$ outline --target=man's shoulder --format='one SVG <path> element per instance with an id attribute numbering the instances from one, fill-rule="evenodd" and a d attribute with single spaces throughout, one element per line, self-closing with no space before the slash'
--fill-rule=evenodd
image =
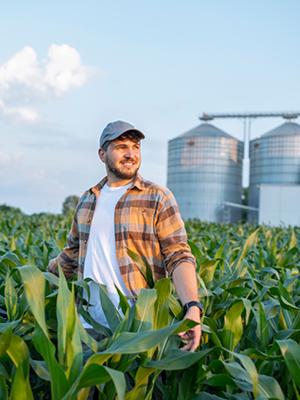
<path id="1" fill-rule="evenodd" d="M 172 192 L 168 188 L 151 181 L 147 180 L 146 180 L 140 175 L 139 174 L 140 184 L 140 189 L 143 190 L 147 192 L 156 193 L 165 197 L 173 196 Z"/>

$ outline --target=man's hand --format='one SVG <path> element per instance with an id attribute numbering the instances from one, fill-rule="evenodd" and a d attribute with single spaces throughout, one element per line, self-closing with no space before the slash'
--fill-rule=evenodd
<path id="1" fill-rule="evenodd" d="M 198 347 L 200 343 L 201 334 L 200 313 L 200 311 L 198 307 L 192 306 L 194 307 L 189 308 L 189 309 L 184 318 L 185 319 L 189 319 L 198 323 L 200 323 L 188 331 L 184 332 L 182 332 L 178 334 L 182 340 L 189 340 L 189 341 L 186 345 L 181 348 L 181 350 L 190 350 L 191 352 L 195 352 L 195 351 Z"/>
<path id="2" fill-rule="evenodd" d="M 174 271 L 172 276 L 176 291 L 183 307 L 187 303 L 194 301 L 199 302 L 198 293 L 197 280 L 194 266 L 191 263 L 183 261 L 178 265 Z M 199 345 L 201 336 L 201 325 L 198 325 L 188 331 L 180 333 L 179 336 L 184 340 L 189 340 L 189 343 L 182 348 L 182 350 L 189 350 L 194 352 Z M 193 306 L 188 309 L 185 317 L 194 321 L 200 324 L 200 311 L 198 307 Z"/>

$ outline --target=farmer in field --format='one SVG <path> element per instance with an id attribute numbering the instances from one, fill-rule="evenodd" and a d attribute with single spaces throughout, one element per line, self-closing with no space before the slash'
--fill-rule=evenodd
<path id="1" fill-rule="evenodd" d="M 67 241 L 68 245 L 57 258 L 50 262 L 47 270 L 57 275 L 59 263 L 67 279 L 78 273 L 78 279 L 91 278 L 90 286 L 91 296 L 89 311 L 92 317 L 103 325 L 108 326 L 100 302 L 98 283 L 105 284 L 111 300 L 118 308 L 119 298 L 115 285 L 120 289 L 125 296 L 137 295 L 141 288 L 146 288 L 147 284 L 142 274 L 127 253 L 127 248 L 146 258 L 158 280 L 167 276 L 172 276 L 176 291 L 185 310 L 185 317 L 200 323 L 201 306 L 198 302 L 198 294 L 195 270 L 195 261 L 186 242 L 186 232 L 173 195 L 169 190 L 149 181 L 145 181 L 138 172 L 141 161 L 140 141 L 145 138 L 143 133 L 130 124 L 122 121 L 116 121 L 107 125 L 103 131 L 100 140 L 99 157 L 106 167 L 107 175 L 102 181 L 83 194 L 77 207 Z M 181 338 L 190 341 L 181 349 L 193 351 L 199 346 L 201 330 L 200 324 L 190 330 L 180 334 Z M 93 337 L 97 337 L 91 326 L 82 319 L 83 325 Z"/>

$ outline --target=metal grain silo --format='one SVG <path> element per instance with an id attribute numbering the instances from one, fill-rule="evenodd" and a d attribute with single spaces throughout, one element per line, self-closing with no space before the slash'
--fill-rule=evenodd
<path id="1" fill-rule="evenodd" d="M 248 197 L 248 205 L 254 207 L 259 207 L 259 184 L 300 184 L 300 126 L 293 122 L 287 122 L 259 137 L 250 142 L 250 183 Z M 248 212 L 248 219 L 253 220 L 257 219 L 257 213 Z"/>
<path id="2" fill-rule="evenodd" d="M 185 220 L 195 218 L 212 222 L 220 222 L 224 220 L 224 213 L 223 202 L 229 202 L 241 204 L 243 143 L 239 141 L 223 131 L 208 123 L 204 123 L 168 142 L 168 164 L 167 185 L 174 194 L 182 216 Z M 241 219 L 241 210 L 236 208 L 230 208 L 230 222 L 235 222 Z"/>

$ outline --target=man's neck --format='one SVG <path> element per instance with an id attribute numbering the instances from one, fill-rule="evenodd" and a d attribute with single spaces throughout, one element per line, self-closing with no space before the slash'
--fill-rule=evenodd
<path id="1" fill-rule="evenodd" d="M 113 178 L 108 175 L 106 184 L 111 187 L 119 187 L 124 186 L 128 184 L 133 182 L 134 180 L 134 178 L 127 180 L 117 178 Z"/>

